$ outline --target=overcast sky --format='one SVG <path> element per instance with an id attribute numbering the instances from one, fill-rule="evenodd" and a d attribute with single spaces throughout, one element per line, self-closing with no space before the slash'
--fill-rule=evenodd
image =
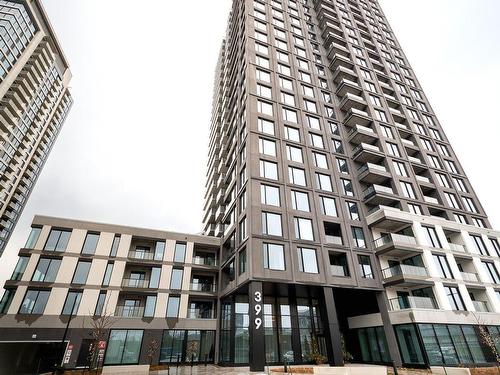
<path id="1" fill-rule="evenodd" d="M 73 77 L 71 84 L 75 103 L 1 260 L 0 285 L 11 273 L 17 258 L 17 252 L 25 243 L 33 216 L 39 214 L 185 232 L 200 232 L 201 223 L 214 71 L 219 48 L 225 31 L 231 0 L 162 1 L 158 0 L 42 0 L 71 66 Z M 500 229 L 500 204 L 498 198 L 498 172 L 500 125 L 494 109 L 499 107 L 500 69 L 500 2 L 496 0 L 380 0 L 384 10 L 470 179 L 491 218 L 494 227 Z"/>

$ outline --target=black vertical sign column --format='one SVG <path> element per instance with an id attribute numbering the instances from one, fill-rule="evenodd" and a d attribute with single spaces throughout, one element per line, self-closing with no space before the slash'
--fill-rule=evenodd
<path id="1" fill-rule="evenodd" d="M 328 361 L 331 366 L 344 366 L 343 355 L 340 328 L 335 303 L 333 292 L 333 289 L 329 287 L 323 287 L 324 294 L 324 298 L 327 322 L 328 322 L 328 327 L 327 340 L 329 340 L 329 345 L 326 346 L 329 350 Z"/>
<path id="2" fill-rule="evenodd" d="M 254 281 L 249 284 L 249 317 L 250 323 L 249 331 L 250 335 L 249 339 L 250 343 L 249 348 L 249 359 L 250 371 L 264 371 L 265 367 L 265 343 L 263 309 L 264 311 L 264 298 L 262 288 L 262 282 L 256 282 Z"/>

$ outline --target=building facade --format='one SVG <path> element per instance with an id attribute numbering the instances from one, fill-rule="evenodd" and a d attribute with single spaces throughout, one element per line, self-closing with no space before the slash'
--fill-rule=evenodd
<path id="1" fill-rule="evenodd" d="M 266 364 L 309 363 L 321 353 L 331 365 L 342 365 L 345 360 L 422 367 L 435 365 L 478 366 L 494 363 L 493 351 L 481 338 L 486 332 L 498 339 L 500 332 L 500 232 L 491 229 L 490 223 L 384 15 L 376 0 L 234 0 L 216 70 L 202 236 L 35 216 L 33 229 L 2 299 L 0 323 L 5 351 L 55 352 L 70 368 L 87 363 L 93 322 L 109 316 L 114 322 L 106 331 L 101 356 L 104 365 L 128 364 L 210 362 L 230 366 L 248 366 L 261 372 Z M 149 359 L 152 340 L 159 346 Z"/>
<path id="2" fill-rule="evenodd" d="M 39 0 L 21 1 L 0 1 L 0 125 L 1 129 L 0 158 L 0 256 L 4 249 L 23 209 L 72 104 L 72 100 L 68 87 L 71 76 L 68 64 L 45 12 Z"/>

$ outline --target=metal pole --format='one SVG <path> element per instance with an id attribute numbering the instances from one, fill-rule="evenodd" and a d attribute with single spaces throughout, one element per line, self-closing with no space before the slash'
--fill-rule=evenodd
<path id="1" fill-rule="evenodd" d="M 74 311 L 77 299 L 77 296 L 75 296 L 71 310 L 65 329 L 61 342 L 62 345 L 64 345 L 67 335 L 69 328 L 69 326 L 74 314 Z M 55 374 L 58 370 L 62 369 L 65 355 L 66 353 L 66 348 L 63 353 L 61 361 L 59 366 L 56 365 L 53 374 Z"/>

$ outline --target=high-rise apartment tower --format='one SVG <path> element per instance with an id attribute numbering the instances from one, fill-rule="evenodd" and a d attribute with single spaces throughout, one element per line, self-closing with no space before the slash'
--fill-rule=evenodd
<path id="1" fill-rule="evenodd" d="M 0 256 L 3 251 L 48 156 L 72 103 L 68 87 L 71 76 L 67 62 L 44 10 L 39 0 L 22 1 L 2 0 L 0 6 L 0 182 Z"/>
<path id="2" fill-rule="evenodd" d="M 500 338 L 500 232 L 493 230 L 376 0 L 235 0 L 216 69 L 203 236 L 37 216 L 33 221 L 31 233 L 0 301 L 0 328 L 2 332 L 0 365 L 14 373 L 38 367 L 48 371 L 55 360 L 70 368 L 99 363 L 110 365 L 209 363 L 263 370 L 266 365 L 311 363 L 322 354 L 330 364 L 342 365 L 345 359 L 355 362 L 403 365 L 407 367 L 492 365 L 496 357 L 482 338 L 485 332 Z M 100 321 L 109 316 L 114 322 L 97 341 L 93 338 L 91 321 Z M 159 349 L 150 355 L 153 341 Z"/>

